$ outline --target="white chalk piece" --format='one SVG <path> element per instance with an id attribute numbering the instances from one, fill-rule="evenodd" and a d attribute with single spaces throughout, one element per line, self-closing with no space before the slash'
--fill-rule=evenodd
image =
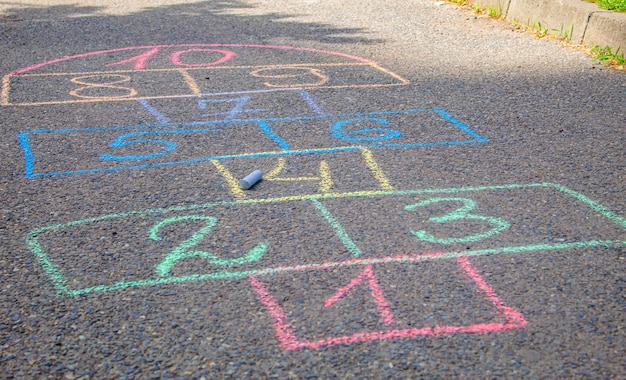
<path id="1" fill-rule="evenodd" d="M 251 187 L 261 179 L 262 175 L 262 174 L 261 170 L 255 170 L 240 181 L 239 185 L 241 189 L 246 190 L 250 189 Z"/>

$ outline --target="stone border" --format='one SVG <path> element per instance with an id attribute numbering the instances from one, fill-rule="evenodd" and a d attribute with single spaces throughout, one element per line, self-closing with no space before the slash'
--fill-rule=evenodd
<path id="1" fill-rule="evenodd" d="M 598 45 L 602 47 L 609 46 L 615 51 L 619 48 L 621 52 L 626 50 L 626 13 L 614 12 L 598 8 L 596 4 L 578 0 L 471 0 L 471 2 L 485 8 L 490 7 L 501 11 L 501 18 L 524 25 L 532 25 L 538 21 L 546 28 L 551 31 L 556 30 L 567 33 L 572 27 L 570 39 L 573 44 L 591 46 Z"/>

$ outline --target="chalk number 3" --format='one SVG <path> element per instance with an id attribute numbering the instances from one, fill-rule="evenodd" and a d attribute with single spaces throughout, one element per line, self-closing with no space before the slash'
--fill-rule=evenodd
<path id="1" fill-rule="evenodd" d="M 465 243 L 479 241 L 498 234 L 504 230 L 510 227 L 509 223 L 502 219 L 497 217 L 478 215 L 471 213 L 476 207 L 474 200 L 466 198 L 460 198 L 452 197 L 448 198 L 432 198 L 421 201 L 417 203 L 405 206 L 403 210 L 410 211 L 417 208 L 436 203 L 449 202 L 461 203 L 463 206 L 445 215 L 432 217 L 427 220 L 428 222 L 441 224 L 453 221 L 466 219 L 482 221 L 494 226 L 485 232 L 461 237 L 441 238 L 433 235 L 424 230 L 412 231 L 410 232 L 420 240 L 435 243 L 444 244 Z"/>

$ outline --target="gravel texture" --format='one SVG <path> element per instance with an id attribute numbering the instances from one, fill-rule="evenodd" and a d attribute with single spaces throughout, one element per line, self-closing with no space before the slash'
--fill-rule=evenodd
<path id="1" fill-rule="evenodd" d="M 505 22 L 475 15 L 454 5 L 423 0 L 399 1 L 264 1 L 91 3 L 57 2 L 37 6 L 18 1 L 3 5 L 0 21 L 1 71 L 4 75 L 0 123 L 0 378 L 125 379 L 318 378 L 626 378 L 625 218 L 626 170 L 626 77 L 622 71 L 605 68 L 580 51 L 514 29 Z M 232 185 L 256 168 L 264 171 L 264 179 L 245 192 Z M 110 65 L 153 50 L 155 54 L 117 65 Z M 237 54 L 221 65 L 201 65 Z"/>

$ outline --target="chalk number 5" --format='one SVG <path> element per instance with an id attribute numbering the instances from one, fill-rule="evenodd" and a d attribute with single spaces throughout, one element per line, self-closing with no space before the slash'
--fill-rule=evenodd
<path id="1" fill-rule="evenodd" d="M 445 215 L 428 218 L 427 222 L 444 224 L 448 222 L 465 219 L 482 221 L 494 226 L 485 232 L 461 237 L 453 237 L 447 238 L 437 237 L 424 230 L 412 231 L 410 232 L 420 240 L 435 243 L 448 244 L 474 242 L 485 239 L 498 234 L 504 230 L 510 227 L 509 223 L 502 219 L 497 217 L 478 215 L 471 213 L 476 207 L 474 200 L 466 198 L 460 198 L 452 197 L 448 198 L 430 198 L 417 203 L 405 206 L 403 210 L 410 211 L 417 208 L 436 203 L 449 202 L 461 203 L 463 206 Z"/>

